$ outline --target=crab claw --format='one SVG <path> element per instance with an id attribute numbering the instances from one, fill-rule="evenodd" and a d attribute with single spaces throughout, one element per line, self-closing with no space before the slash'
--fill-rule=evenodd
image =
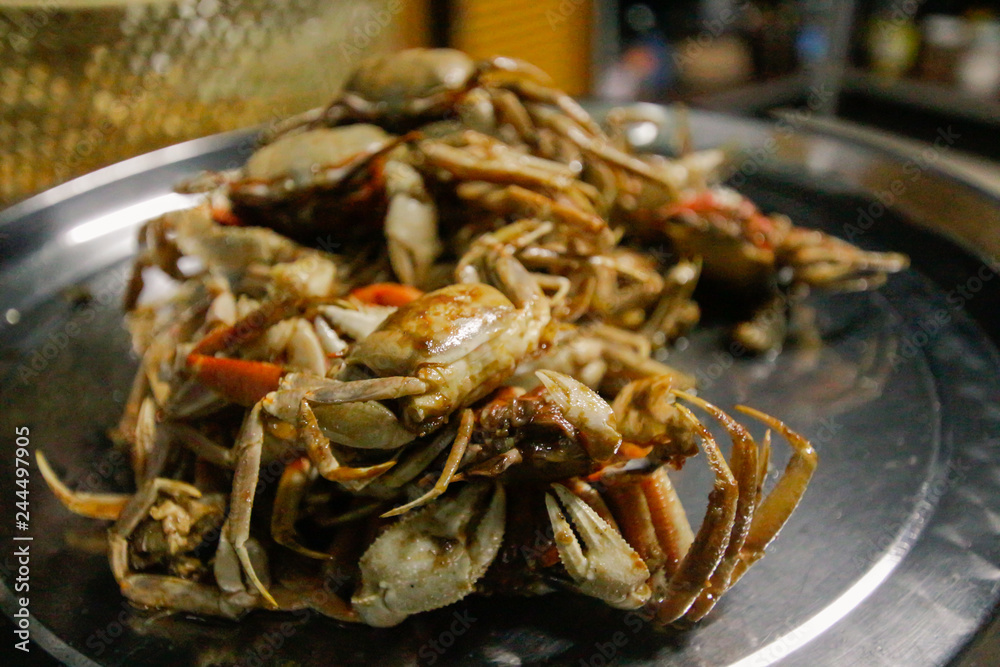
<path id="1" fill-rule="evenodd" d="M 505 494 L 502 485 L 489 483 L 469 483 L 457 495 L 440 499 L 392 525 L 376 539 L 360 559 L 361 586 L 352 599 L 352 606 L 366 624 L 377 627 L 389 627 L 401 622 L 409 615 L 442 607 L 453 603 L 473 592 L 475 584 L 486 571 L 496 555 L 502 542 L 506 512 Z"/>
<path id="2" fill-rule="evenodd" d="M 538 370 L 536 375 L 547 390 L 549 399 L 557 406 L 567 420 L 578 429 L 581 440 L 589 456 L 596 461 L 608 461 L 618 450 L 623 439 L 617 428 L 616 419 L 611 407 L 598 394 L 582 383 L 567 375 L 549 370 Z"/>
<path id="3" fill-rule="evenodd" d="M 635 609 L 646 603 L 652 593 L 648 585 L 649 571 L 638 553 L 585 502 L 562 485 L 552 484 L 555 496 L 547 492 L 545 499 L 550 520 L 554 530 L 555 542 L 562 563 L 574 582 L 574 587 L 581 593 L 599 598 L 611 606 L 621 609 Z M 576 538 L 577 534 L 583 539 L 583 544 Z"/>

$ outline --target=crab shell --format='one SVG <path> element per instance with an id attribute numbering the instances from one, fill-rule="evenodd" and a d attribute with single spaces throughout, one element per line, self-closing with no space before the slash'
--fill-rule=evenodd
<path id="1" fill-rule="evenodd" d="M 379 118 L 392 126 L 407 118 L 440 116 L 448 112 L 455 98 L 469 87 L 477 71 L 476 63 L 465 53 L 452 49 L 425 49 L 419 48 L 375 56 L 362 62 L 346 84 L 341 101 L 360 117 Z"/>
<path id="2" fill-rule="evenodd" d="M 366 624 L 379 627 L 396 625 L 412 614 L 442 607 L 455 602 L 470 594 L 496 555 L 502 542 L 506 517 L 506 497 L 501 484 L 480 482 L 465 485 L 457 495 L 442 499 L 394 524 L 378 537 L 360 559 L 362 586 L 352 598 L 352 606 Z"/>
<path id="3" fill-rule="evenodd" d="M 347 359 L 349 366 L 366 368 L 378 376 L 411 376 L 419 378 L 434 387 L 434 391 L 401 399 L 405 424 L 415 430 L 431 430 L 457 407 L 470 404 L 487 394 L 512 373 L 523 354 L 526 341 L 520 329 L 531 324 L 506 296 L 495 288 L 485 284 L 456 284 L 435 291 L 400 308 L 386 319 L 379 328 L 353 348 Z"/>
<path id="4" fill-rule="evenodd" d="M 387 209 L 387 200 L 382 175 L 385 153 L 397 144 L 397 140 L 374 125 L 357 124 L 338 128 L 322 128 L 285 136 L 261 148 L 250 157 L 240 179 L 228 185 L 233 214 L 241 223 L 268 227 L 307 245 L 316 246 L 320 238 L 332 243 L 379 237 Z"/>

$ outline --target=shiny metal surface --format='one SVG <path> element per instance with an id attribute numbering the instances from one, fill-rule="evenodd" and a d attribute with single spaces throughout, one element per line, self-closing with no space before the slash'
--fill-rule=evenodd
<path id="1" fill-rule="evenodd" d="M 347 627 L 308 614 L 252 615 L 239 624 L 133 612 L 120 598 L 99 544 L 96 523 L 68 515 L 49 494 L 36 470 L 32 478 L 34 638 L 67 664 L 456 664 L 677 665 L 942 665 L 951 662 L 993 612 L 1000 589 L 1000 372 L 1000 314 L 995 312 L 1000 286 L 988 258 L 1000 248 L 1000 203 L 925 164 L 915 171 L 905 159 L 845 141 L 720 116 L 693 114 L 693 132 L 698 145 L 739 144 L 746 154 L 732 178 L 766 210 L 777 210 L 875 249 L 898 249 L 912 254 L 914 266 L 876 293 L 810 297 L 825 345 L 817 351 L 787 349 L 775 358 L 745 358 L 728 353 L 719 329 L 708 325 L 669 356 L 669 361 L 699 376 L 703 394 L 726 407 L 742 400 L 777 415 L 815 441 L 821 464 L 802 504 L 771 550 L 704 622 L 683 632 L 655 633 L 640 618 L 563 594 L 532 600 L 472 599 L 385 630 Z M 170 185 L 183 174 L 245 157 L 249 135 L 239 133 L 190 142 L 129 161 L 67 184 L 0 214 L 2 357 L 0 516 L 11 517 L 13 428 L 24 424 L 70 483 L 90 490 L 128 487 L 128 465 L 109 450 L 104 431 L 117 420 L 135 367 L 117 305 L 137 225 L 143 218 L 185 201 L 170 195 Z M 694 460 L 675 479 L 691 515 L 700 516 L 711 477 Z M 11 614 L 11 521 L 0 522 L 0 543 L 5 545 L 0 603 Z M 894 193 L 891 208 L 872 207 L 885 192 Z"/>

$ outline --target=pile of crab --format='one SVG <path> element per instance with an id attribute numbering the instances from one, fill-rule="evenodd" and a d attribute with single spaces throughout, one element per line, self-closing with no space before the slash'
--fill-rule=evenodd
<path id="1" fill-rule="evenodd" d="M 252 609 L 313 609 L 339 620 L 391 627 L 413 614 L 448 605 L 471 593 L 532 594 L 569 589 L 626 610 L 646 606 L 660 625 L 701 618 L 764 552 L 799 502 L 817 462 L 809 442 L 777 419 L 744 406 L 736 409 L 769 427 L 759 443 L 739 421 L 695 395 L 693 379 L 654 359 L 653 353 L 698 322 L 694 285 L 702 279 L 740 288 L 749 316 L 734 332 L 751 350 L 774 348 L 784 339 L 784 321 L 769 304 L 810 287 L 867 290 L 907 264 L 904 256 L 867 251 L 760 211 L 740 194 L 711 183 L 723 157 L 714 150 L 673 159 L 636 153 L 627 143 L 628 112 L 611 113 L 605 129 L 533 67 L 503 57 L 479 63 L 451 50 L 411 50 L 365 61 L 333 104 L 282 123 L 238 171 L 200 175 L 181 188 L 207 192 L 203 204 L 146 223 L 125 305 L 140 368 L 114 439 L 131 454 L 137 490 L 134 494 L 90 494 L 69 490 L 39 454 L 39 468 L 63 503 L 79 514 L 114 521 L 109 537 L 111 567 L 125 597 L 140 606 L 233 617 Z M 715 479 L 701 527 L 694 532 L 667 473 L 701 451 Z M 772 429 L 792 448 L 788 464 L 765 495 Z M 732 440 L 728 458 L 691 407 L 710 416 Z M 176 282 L 169 297 L 150 298 L 149 273 L 162 271 Z M 643 248 L 669 247 L 671 260 Z"/>

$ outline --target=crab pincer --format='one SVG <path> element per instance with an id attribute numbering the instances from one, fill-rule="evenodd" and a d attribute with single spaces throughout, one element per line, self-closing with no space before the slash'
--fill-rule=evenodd
<path id="1" fill-rule="evenodd" d="M 553 484 L 545 499 L 547 511 L 554 530 L 555 542 L 562 563 L 571 579 L 570 587 L 584 594 L 599 598 L 611 606 L 622 609 L 633 609 L 643 606 L 652 593 L 647 583 L 649 572 L 642 559 L 617 531 L 611 527 L 584 501 L 559 484 Z"/>

